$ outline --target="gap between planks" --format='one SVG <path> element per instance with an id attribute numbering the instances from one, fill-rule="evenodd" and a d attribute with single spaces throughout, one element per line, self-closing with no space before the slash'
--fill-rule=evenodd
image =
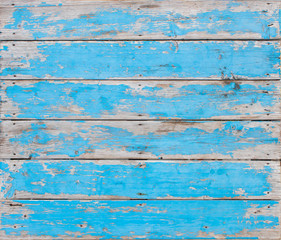
<path id="1" fill-rule="evenodd" d="M 54 201 L 52 200 L 59 201 L 109 201 L 158 201 L 280 201 L 280 198 L 261 199 L 259 198 L 255 199 L 255 198 L 248 199 L 244 199 L 224 198 L 208 198 L 204 199 L 196 198 L 167 198 L 163 199 L 135 198 L 109 198 L 82 198 L 84 199 L 76 198 L 71 199 L 69 198 L 12 198 L 8 199 L 0 199 L 0 201 L 15 201 L 17 200 L 22 201 L 20 200 L 27 201 Z"/>
<path id="2" fill-rule="evenodd" d="M 180 161 L 184 162 L 189 161 L 195 161 L 193 162 L 202 161 L 222 161 L 230 162 L 234 160 L 232 159 L 217 158 L 203 159 L 199 159 L 193 158 L 178 160 L 180 159 L 176 159 L 150 158 L 102 158 L 54 158 L 50 159 L 42 158 L 22 158 L 24 157 L 18 158 L 8 158 L 2 157 L 0 160 L 7 160 L 16 161 L 20 160 L 29 161 L 27 160 L 36 161 L 51 161 L 49 160 L 56 161 L 62 161 L 60 160 L 66 161 L 64 160 L 73 161 L 104 161 L 106 160 L 115 161 L 113 160 L 120 161 L 165 161 L 169 162 L 176 161 L 174 162 Z M 280 161 L 280 166 L 281 164 L 281 159 L 245 159 L 235 158 L 235 161 L 275 161 Z"/>
<path id="3" fill-rule="evenodd" d="M 64 39 L 66 40 L 60 39 L 56 40 L 52 39 L 45 39 L 41 40 L 37 39 L 31 39 L 19 40 L 21 39 L 2 40 L 0 37 L 0 43 L 3 42 L 97 42 L 95 41 L 104 42 L 116 42 L 121 41 L 132 42 L 139 41 L 137 42 L 152 41 L 156 41 L 163 42 L 170 41 L 175 42 L 180 41 L 184 42 L 195 41 L 234 41 L 232 42 L 239 41 L 261 41 L 259 42 L 268 41 L 272 41 L 277 42 L 281 40 L 281 38 L 268 39 L 268 38 L 264 39 L 246 38 L 235 39 L 229 38 L 223 38 L 225 39 L 219 38 L 213 38 L 215 39 L 210 38 L 206 38 L 188 39 L 180 38 L 176 39 L 172 38 L 156 39 L 158 38 L 152 39 L 83 39 L 79 40 L 75 39 Z"/>
<path id="4" fill-rule="evenodd" d="M 141 122 L 141 121 L 145 122 L 147 121 L 162 122 L 177 123 L 193 121 L 196 122 L 200 122 L 204 121 L 209 122 L 219 122 L 236 121 L 241 122 L 245 121 L 256 122 L 281 122 L 281 119 L 250 119 L 246 118 L 242 119 L 214 119 L 216 118 L 210 119 L 203 119 L 205 118 L 199 119 L 183 119 L 185 118 L 177 119 L 172 119 L 174 118 L 168 119 L 100 119 L 90 119 L 62 118 L 58 118 L 58 119 L 54 118 L 50 119 L 40 118 L 33 119 L 35 118 L 16 118 L 18 119 L 10 118 L 0 118 L 1 121 L 19 121 L 17 122 L 24 121 L 79 121 L 84 122 L 91 121 L 95 122 L 96 121 L 119 122 L 117 121 L 132 122 L 136 121 Z"/>
<path id="5" fill-rule="evenodd" d="M 210 79 L 202 78 L 197 78 L 193 79 L 189 78 L 188 79 L 182 78 L 165 79 L 159 78 L 145 78 L 135 79 L 131 78 L 131 79 L 127 78 L 121 79 L 123 78 L 114 79 L 116 78 L 110 79 L 112 78 L 104 79 L 81 79 L 73 78 L 61 79 L 57 78 L 45 79 L 41 79 L 23 78 L 19 79 L 5 78 L 6 79 L 1 79 L 1 81 L 12 81 L 16 82 L 25 81 L 73 81 L 96 81 L 94 82 L 103 81 L 122 81 L 127 82 L 125 81 L 140 82 L 158 81 L 161 82 L 175 82 L 179 81 L 184 82 L 191 82 L 195 81 L 200 82 L 213 82 L 217 81 L 226 82 L 237 82 L 235 81 L 242 82 L 263 82 L 261 81 L 268 82 L 276 82 L 281 81 L 281 78 L 271 78 L 273 79 L 263 78 L 249 79 L 237 78 L 233 79 L 229 78 L 208 78 Z"/>

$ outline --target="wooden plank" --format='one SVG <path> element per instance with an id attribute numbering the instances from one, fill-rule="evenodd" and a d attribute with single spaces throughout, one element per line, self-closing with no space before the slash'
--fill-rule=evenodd
<path id="1" fill-rule="evenodd" d="M 2 130 L 2 141 L 1 146 L 3 150 L 0 157 L 5 158 L 46 158 L 50 159 L 73 158 L 89 158 L 102 159 L 106 158 L 117 159 L 148 159 L 226 159 L 280 159 L 281 152 L 280 143 L 280 122 L 256 121 L 188 121 L 175 122 L 147 121 L 81 121 L 77 120 L 67 121 L 8 121 L 1 122 Z"/>
<path id="2" fill-rule="evenodd" d="M 221 239 L 229 238 L 234 239 L 279 239 L 280 233 L 280 204 L 276 201 L 250 200 L 246 201 L 224 200 L 212 200 L 208 201 L 190 200 L 145 201 L 141 200 L 135 201 L 126 200 L 112 201 L 50 201 L 44 200 L 32 201 L 19 200 L 15 201 L 1 201 L 1 218 L 0 235 L 1 239 L 99 239 L 208 239 L 212 238 Z"/>
<path id="3" fill-rule="evenodd" d="M 28 80 L 26 81 L 1 81 L 1 86 L 0 96 L 2 100 L 2 104 L 0 112 L 3 119 L 125 119 L 277 119 L 281 118 L 280 97 L 280 82 L 258 81 L 147 81 L 97 81 L 93 80 L 81 81 L 54 81 Z"/>
<path id="4" fill-rule="evenodd" d="M 1 62 L 2 66 L 1 75 L 1 79 L 94 79 L 171 79 L 237 79 L 241 78 L 254 79 L 274 79 L 279 78 L 279 73 L 280 51 L 278 42 L 256 41 L 182 41 L 175 42 L 159 41 L 99 41 L 91 42 L 85 41 L 81 42 L 77 41 L 58 42 L 30 41 L 12 41 L 10 42 L 3 42 L 0 50 L 2 55 Z"/>
<path id="5" fill-rule="evenodd" d="M 281 194 L 280 173 L 280 164 L 276 161 L 182 161 L 177 160 L 169 161 L 101 160 L 91 161 L 85 160 L 81 161 L 57 160 L 27 160 L 1 160 L 0 167 L 1 199 L 111 199 L 222 199 L 280 199 Z"/>
<path id="6" fill-rule="evenodd" d="M 143 0 L 139 1 L 81 1 L 77 2 L 71 1 L 23 1 L 2 0 L 0 5 L 1 21 L 1 29 L 0 40 L 22 40 L 49 39 L 58 40 L 121 39 L 217 39 L 274 39 L 279 37 L 279 13 L 280 3 L 269 1 L 175 1 L 168 0 L 162 1 Z"/>

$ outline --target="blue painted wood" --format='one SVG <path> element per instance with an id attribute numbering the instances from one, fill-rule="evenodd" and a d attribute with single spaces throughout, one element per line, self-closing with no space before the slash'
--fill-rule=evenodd
<path id="1" fill-rule="evenodd" d="M 62 3 L 57 1 L 13 1 L 13 6 L 9 0 L 2 0 L 0 4 L 6 6 L 5 10 L 6 14 L 2 16 L 4 24 L 1 35 L 1 39 L 27 39 L 31 40 L 36 39 L 86 39 L 140 39 L 203 38 L 207 39 L 214 38 L 252 38 L 263 39 L 278 38 L 279 34 L 279 12 L 278 5 L 263 1 L 168 1 L 97 1 L 76 2 L 70 1 L 63 1 Z"/>
<path id="2" fill-rule="evenodd" d="M 267 239 L 269 235 L 271 239 L 278 239 L 280 226 L 279 221 L 279 204 L 275 201 L 235 201 L 231 200 L 203 201 L 193 200 L 179 201 L 175 200 L 159 201 L 66 201 L 33 201 L 18 200 L 13 202 L 7 201 L 1 201 L 1 210 L 2 214 L 1 218 L 0 235 L 1 239 L 21 237 L 21 239 L 40 238 L 46 237 L 48 239 L 75 239 L 83 237 L 90 239 L 96 238 L 103 239 L 121 239 L 125 238 L 140 239 L 208 239 L 212 238 L 243 239 L 256 239 L 260 238 Z"/>
<path id="3" fill-rule="evenodd" d="M 54 118 L 65 119 L 142 119 L 161 119 L 165 118 L 188 119 L 206 119 L 210 118 L 231 119 L 280 119 L 280 82 L 242 81 L 199 81 L 178 82 L 172 81 L 89 81 L 49 81 L 35 80 L 33 81 L 18 81 L 17 83 L 10 81 L 1 81 L 1 97 L 3 102 L 1 110 L 2 118 L 31 119 L 50 119 Z"/>
<path id="4" fill-rule="evenodd" d="M 189 159 L 279 159 L 281 151 L 280 144 L 280 123 L 263 121 L 258 122 L 244 121 L 200 121 L 165 122 L 155 121 L 80 121 L 3 121 L 1 125 L 3 130 L 3 140 L 2 145 L 4 150 L 1 154 L 2 157 L 11 158 L 65 158 L 136 158 L 138 159 L 142 158 Z"/>
<path id="5" fill-rule="evenodd" d="M 28 79 L 32 78 L 47 79 L 53 78 L 60 79 L 78 78 L 79 79 L 117 79 L 124 78 L 151 79 L 155 78 L 168 79 L 186 78 L 187 79 L 200 79 L 207 78 L 211 79 L 264 78 L 278 78 L 280 74 L 279 63 L 280 51 L 278 42 L 232 41 L 207 41 L 169 42 L 149 41 L 95 42 L 58 42 L 4 42 L 0 50 L 2 57 L 2 62 L 1 79 L 9 78 L 18 79 Z"/>
<path id="6" fill-rule="evenodd" d="M 259 85 L 258 80 L 280 79 L 280 47 L 278 42 L 268 40 L 280 37 L 280 3 L 256 1 L 152 1 L 148 0 L 132 1 L 81 1 L 63 0 L 63 4 L 54 0 L 39 1 L 2 0 L 0 4 L 1 12 L 0 40 L 13 40 L 3 42 L 0 47 L 2 88 L 1 97 L 1 156 L 0 168 L 1 201 L 0 206 L 0 239 L 129 239 L 258 239 L 280 239 L 280 203 L 271 199 L 280 199 L 279 161 L 274 162 L 256 161 L 226 161 L 232 159 L 257 159 L 280 160 L 280 121 L 206 121 L 214 118 L 244 120 L 271 119 L 280 113 L 277 84 Z M 179 87 L 161 85 L 140 87 L 133 87 L 128 83 L 133 79 L 164 79 L 168 85 L 174 80 L 222 80 L 214 85 L 195 82 Z M 150 119 L 172 118 L 207 119 L 199 122 L 193 121 L 168 122 L 160 121 L 123 121 L 137 117 Z M 224 41 L 176 41 L 176 39 L 221 39 Z M 82 80 L 105 80 L 113 80 L 99 85 Z M 188 159 L 225 159 L 225 161 L 185 161 Z M 61 121 L 65 118 L 91 118 L 95 121 L 70 120 Z M 41 79 L 25 87 L 24 79 Z M 238 84 L 237 80 L 251 79 L 256 82 Z M 122 121 L 103 121 L 104 117 L 124 119 Z M 42 121 L 29 121 L 22 118 L 47 119 Z M 30 200 L 3 201 L 9 199 L 25 198 Z M 51 82 L 51 78 L 69 80 Z M 10 121 L 2 118 L 14 118 L 22 121 Z M 15 79 L 10 86 L 6 85 L 9 79 Z M 61 41 L 32 41 L 50 39 Z M 116 160 L 87 160 L 95 158 Z M 220 200 L 200 200 L 206 198 L 215 198 Z M 231 41 L 238 38 L 250 41 Z M 249 39 L 262 39 L 267 41 L 254 41 Z M 166 159 L 162 161 L 150 161 L 152 159 Z M 172 95 L 175 88 L 178 95 Z M 60 118 L 54 121 L 46 118 Z M 59 199 L 51 202 L 48 198 Z M 140 200 L 129 201 L 132 197 Z M 124 84 L 120 84 L 120 79 L 124 79 Z M 151 159 L 145 161 L 131 159 Z M 236 81 L 230 84 L 229 79 Z"/>
<path id="7" fill-rule="evenodd" d="M 131 160 L 127 161 L 110 160 L 92 161 L 63 161 L 59 160 L 55 161 L 36 161 L 32 160 L 24 161 L 19 160 L 15 161 L 5 160 L 0 162 L 1 175 L 0 180 L 2 183 L 1 191 L 2 199 L 21 199 L 23 198 L 40 199 L 142 199 L 206 198 L 267 199 L 273 198 L 278 199 L 280 194 L 280 167 L 278 162 L 266 162 L 262 161 L 252 162 L 244 162 L 240 161 L 232 162 L 210 161 L 135 161 Z"/>

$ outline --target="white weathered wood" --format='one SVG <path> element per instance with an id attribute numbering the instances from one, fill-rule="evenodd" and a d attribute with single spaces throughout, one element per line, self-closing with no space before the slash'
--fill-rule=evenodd
<path id="1" fill-rule="evenodd" d="M 37 121 L 1 121 L 2 130 L 1 135 L 2 139 L 1 146 L 3 150 L 1 153 L 1 158 L 46 158 L 50 159 L 71 158 L 86 158 L 90 159 L 95 158 L 126 159 L 130 158 L 141 159 L 157 159 L 161 158 L 166 159 L 272 159 L 279 160 L 281 155 L 280 140 L 280 122 L 254 121 L 213 121 L 199 122 L 189 121 L 175 122 L 145 121 L 44 121 Z"/>

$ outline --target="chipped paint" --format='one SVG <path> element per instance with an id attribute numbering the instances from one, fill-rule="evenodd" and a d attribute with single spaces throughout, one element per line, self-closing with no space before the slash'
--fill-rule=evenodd
<path id="1" fill-rule="evenodd" d="M 163 122 L 147 121 L 143 122 L 139 121 L 128 122 L 124 121 L 108 121 L 104 122 L 98 121 L 91 122 L 87 121 L 34 121 L 22 122 L 2 121 L 4 139 L 3 144 L 5 151 L 1 153 L 2 157 L 14 157 L 35 158 L 39 157 L 56 158 L 66 157 L 69 158 L 113 158 L 140 158 L 189 159 L 215 159 L 213 158 L 222 159 L 249 159 L 253 158 L 264 159 L 278 159 L 280 156 L 280 148 L 279 131 L 280 123 L 276 122 L 227 121 L 187 122 Z"/>
<path id="2" fill-rule="evenodd" d="M 58 7 L 57 2 L 49 4 L 36 4 L 37 1 L 33 1 L 32 4 L 14 4 L 14 7 L 6 9 L 2 26 L 2 37 L 6 39 L 61 39 L 126 39 L 130 38 L 135 39 L 199 38 L 250 38 L 265 39 L 276 38 L 279 36 L 278 11 L 276 4 L 268 4 L 261 2 L 244 2 L 222 1 L 209 3 L 206 1 L 188 2 L 173 1 L 172 5 L 170 1 L 140 1 L 136 2 L 116 1 L 106 1 L 92 2 L 88 1 L 86 4 L 76 3 L 75 5 L 65 2 Z"/>
<path id="3" fill-rule="evenodd" d="M 106 239 L 112 238 L 117 239 L 125 238 L 144 239 L 195 239 L 204 234 L 204 237 L 219 236 L 226 238 L 233 237 L 255 239 L 258 231 L 260 237 L 271 236 L 273 239 L 278 237 L 279 228 L 278 215 L 281 212 L 275 208 L 279 206 L 277 201 L 238 201 L 228 200 L 198 201 L 194 200 L 190 201 L 167 200 L 163 201 L 85 201 L 30 201 L 18 200 L 12 203 L 23 205 L 14 212 L 9 212 L 9 202 L 2 202 L 1 211 L 3 212 L 1 220 L 1 237 L 10 237 L 35 238 L 33 237 L 61 238 L 65 239 L 72 238 L 88 237 Z M 32 212 L 27 219 L 23 217 L 23 212 Z M 256 234 L 251 238 L 251 233 Z M 55 227 L 49 227 L 55 225 Z"/>
<path id="4" fill-rule="evenodd" d="M 0 0 L 0 39 L 1 80 L 0 93 L 1 102 L 0 203 L 0 239 L 162 239 L 280 239 L 280 155 L 280 82 L 275 80 L 280 79 L 280 43 L 272 40 L 280 39 L 280 0 L 263 1 L 149 0 L 130 1 L 102 0 L 43 0 Z"/>
<path id="5" fill-rule="evenodd" d="M 142 41 L 104 42 L 100 41 L 90 42 L 85 41 L 81 42 L 76 41 L 68 42 L 22 42 L 18 41 L 14 47 L 12 42 L 3 42 L 1 51 L 2 61 L 1 79 L 9 78 L 16 79 L 26 78 L 65 79 L 73 78 L 84 79 L 115 79 L 130 78 L 147 79 L 151 78 L 168 79 L 175 79 L 179 78 L 192 79 L 199 79 L 208 78 L 212 79 L 267 78 L 278 78 L 280 73 L 279 64 L 280 49 L 277 42 L 263 42 L 261 47 L 256 47 L 254 41 L 247 42 L 243 42 L 243 46 L 238 46 L 232 41 L 197 41 L 177 42 L 177 47 L 170 48 L 172 42 L 166 41 Z M 37 53 L 31 54 L 30 49 L 37 49 Z M 20 56 L 16 58 L 12 55 L 16 52 Z M 167 50 L 167 54 L 162 53 Z M 157 50 L 150 50 L 154 48 Z M 44 57 L 37 57 L 41 55 Z"/>
<path id="6" fill-rule="evenodd" d="M 147 82 L 131 81 L 108 81 L 104 82 L 96 81 L 39 81 L 21 81 L 16 84 L 11 81 L 2 81 L 1 85 L 2 87 L 1 96 L 3 100 L 2 107 L 2 112 L 3 118 L 29 118 L 33 119 L 62 118 L 72 118 L 99 119 L 104 118 L 115 119 L 140 119 L 144 118 L 157 119 L 169 118 L 184 119 L 231 118 L 276 118 L 280 118 L 280 84 L 277 82 L 233 82 L 229 81 L 223 82 L 218 81 L 214 82 L 208 81 L 195 82 L 151 81 Z"/>
<path id="7" fill-rule="evenodd" d="M 191 162 L 179 161 L 136 161 L 130 160 L 130 162 L 114 160 L 110 161 L 104 160 L 99 162 L 95 161 L 52 161 L 17 161 L 12 165 L 9 160 L 0 162 L 3 176 L 2 183 L 3 181 L 2 190 L 4 199 L 37 198 L 46 198 L 95 199 L 161 199 L 200 198 L 204 199 L 211 198 L 237 198 L 241 199 L 246 198 L 277 198 L 280 193 L 280 181 L 277 181 L 280 173 L 280 165 L 276 162 L 221 162 L 195 161 Z M 173 188 L 169 187 L 172 183 Z M 22 166 L 19 168 L 15 166 Z"/>

